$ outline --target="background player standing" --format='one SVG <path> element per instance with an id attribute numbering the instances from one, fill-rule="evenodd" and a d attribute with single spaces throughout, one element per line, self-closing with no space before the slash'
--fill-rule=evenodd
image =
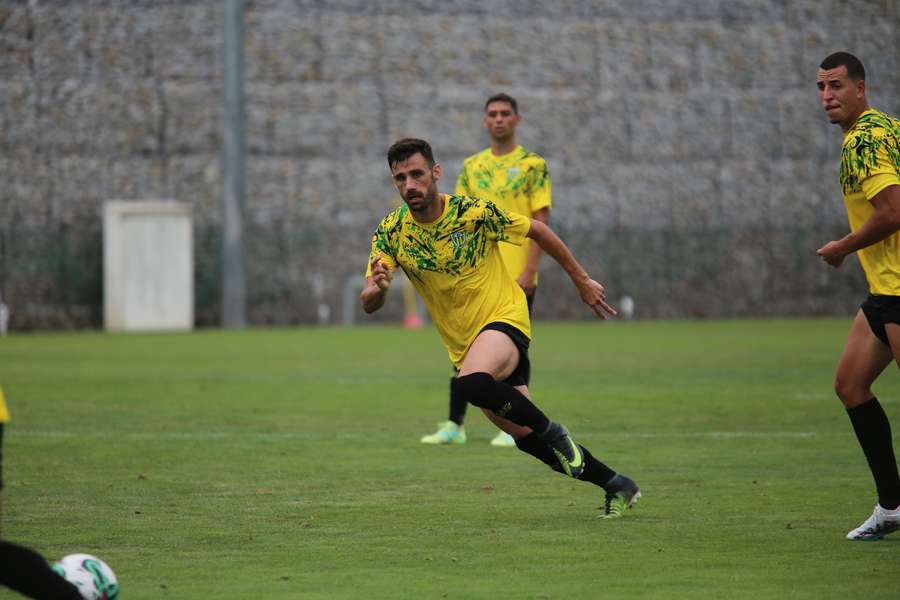
<path id="1" fill-rule="evenodd" d="M 491 139 L 490 147 L 465 159 L 455 187 L 455 195 L 475 197 L 490 201 L 505 211 L 517 213 L 548 224 L 551 205 L 551 180 L 545 159 L 516 143 L 516 129 L 521 120 L 517 101 L 504 92 L 489 97 L 485 103 L 483 124 Z M 526 239 L 522 245 L 500 244 L 499 250 L 507 269 L 525 292 L 530 316 L 532 310 L 538 278 L 538 267 L 542 251 L 539 245 Z M 451 379 L 448 421 L 440 423 L 437 431 L 421 438 L 423 444 L 462 444 L 467 441 L 463 424 L 468 403 L 455 395 Z M 516 444 L 510 435 L 501 430 L 491 441 L 491 445 L 499 447 L 512 447 Z"/>
<path id="2" fill-rule="evenodd" d="M 840 182 L 848 215 L 851 232 L 839 240 L 831 241 L 816 251 L 830 266 L 839 267 L 847 255 L 856 252 L 866 275 L 870 292 L 853 322 L 837 370 L 834 388 L 846 409 L 875 481 L 879 499 L 871 516 L 846 536 L 851 540 L 876 540 L 900 528 L 900 485 L 890 423 L 871 386 L 891 361 L 900 362 L 900 210 L 900 120 L 868 107 L 864 67 L 856 57 L 845 52 L 830 54 L 821 64 L 816 77 L 820 101 L 831 123 L 840 125 L 844 133 L 840 173 Z"/>

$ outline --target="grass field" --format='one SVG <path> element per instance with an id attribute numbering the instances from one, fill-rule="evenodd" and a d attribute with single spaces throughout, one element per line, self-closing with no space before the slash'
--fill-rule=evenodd
<path id="1" fill-rule="evenodd" d="M 601 459 L 639 481 L 645 499 L 622 520 L 599 520 L 601 489 L 565 478 L 515 450 L 490 448 L 493 429 L 478 411 L 470 411 L 467 446 L 424 448 L 417 440 L 445 416 L 449 367 L 435 331 L 377 327 L 117 335 L 93 333 L 15 335 L 0 339 L 0 379 L 13 415 L 5 440 L 3 537 L 35 547 L 51 560 L 72 552 L 91 552 L 107 560 L 118 573 L 124 599 L 333 598 L 597 598 L 900 599 L 900 534 L 876 543 L 846 543 L 843 535 L 869 515 L 875 500 L 874 487 L 844 411 L 830 389 L 834 369 L 850 320 L 842 319 L 536 324 L 532 388 L 537 403 Z M 875 388 L 894 424 L 895 447 L 900 447 L 900 379 L 893 368 Z"/>

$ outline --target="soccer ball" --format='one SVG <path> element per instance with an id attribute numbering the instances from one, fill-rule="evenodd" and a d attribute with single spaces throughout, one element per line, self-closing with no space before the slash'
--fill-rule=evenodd
<path id="1" fill-rule="evenodd" d="M 88 554 L 72 554 L 64 557 L 53 565 L 53 570 L 75 586 L 84 600 L 119 600 L 119 588 L 116 576 L 110 567 L 103 560 Z"/>

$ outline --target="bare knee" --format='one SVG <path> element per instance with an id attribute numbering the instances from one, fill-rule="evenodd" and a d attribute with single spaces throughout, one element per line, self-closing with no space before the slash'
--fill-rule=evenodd
<path id="1" fill-rule="evenodd" d="M 839 373 L 836 377 L 834 383 L 834 389 L 836 394 L 846 408 L 851 408 L 859 405 L 870 399 L 873 395 L 869 385 L 857 381 L 850 377 L 843 376 Z"/>

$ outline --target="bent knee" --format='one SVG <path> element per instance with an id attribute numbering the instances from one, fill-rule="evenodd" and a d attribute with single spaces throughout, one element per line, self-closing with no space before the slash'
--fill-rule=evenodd
<path id="1" fill-rule="evenodd" d="M 455 378 L 452 383 L 455 387 L 455 391 L 464 399 L 475 406 L 482 408 L 491 408 L 490 403 L 494 381 L 493 377 L 489 374 L 485 372 L 476 372 Z"/>
<path id="2" fill-rule="evenodd" d="M 850 408 L 863 403 L 873 396 L 869 386 L 856 381 L 852 378 L 844 377 L 839 375 L 835 377 L 834 386 L 834 390 L 837 396 L 846 407 Z"/>

